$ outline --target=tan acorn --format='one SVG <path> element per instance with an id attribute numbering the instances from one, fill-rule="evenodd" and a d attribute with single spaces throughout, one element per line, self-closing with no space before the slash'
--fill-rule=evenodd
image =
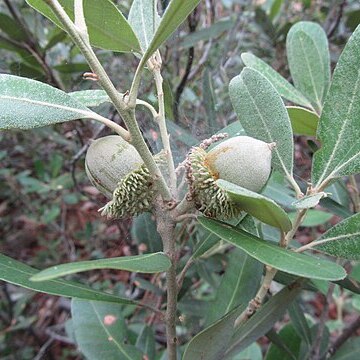
<path id="1" fill-rule="evenodd" d="M 85 161 L 85 168 L 88 176 L 92 184 L 102 193 L 107 197 L 111 198 L 114 191 L 118 185 L 119 181 L 132 171 L 138 169 L 143 163 L 142 159 L 134 147 L 119 136 L 115 135 L 110 135 L 98 139 L 92 142 L 87 151 Z"/>
<path id="2" fill-rule="evenodd" d="M 214 136 L 214 141 L 209 142 L 204 146 L 196 147 L 191 150 L 188 156 L 187 167 L 187 177 L 190 188 L 190 193 L 198 209 L 207 216 L 225 219 L 236 217 L 241 211 L 238 205 L 229 199 L 227 193 L 217 186 L 216 180 L 222 179 L 252 191 L 259 192 L 265 185 L 271 173 L 271 160 L 272 150 L 276 144 L 269 144 L 251 137 L 245 136 L 237 136 L 226 140 L 216 146 L 210 151 L 206 153 L 206 147 L 212 142 L 224 137 L 224 134 Z"/>
<path id="3" fill-rule="evenodd" d="M 151 203 L 155 193 L 155 190 L 151 176 L 142 159 L 136 149 L 119 136 L 111 135 L 95 140 L 90 146 L 87 152 L 85 160 L 85 167 L 88 177 L 93 185 L 102 193 L 107 197 L 111 199 L 104 207 L 99 210 L 102 214 L 112 218 L 121 218 L 127 216 L 134 216 L 140 213 L 151 209 Z"/>

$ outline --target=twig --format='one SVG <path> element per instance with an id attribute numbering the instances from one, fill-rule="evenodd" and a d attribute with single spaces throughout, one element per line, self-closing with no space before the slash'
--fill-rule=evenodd
<path id="1" fill-rule="evenodd" d="M 75 343 L 68 338 L 68 337 L 60 335 L 49 329 L 46 329 L 45 332 L 48 336 L 49 335 L 52 340 L 56 340 L 67 344 L 73 345 Z"/>
<path id="2" fill-rule="evenodd" d="M 212 38 L 205 47 L 205 49 L 202 56 L 197 63 L 196 67 L 193 68 L 190 73 L 187 80 L 189 81 L 193 79 L 202 68 L 205 63 L 207 62 L 211 48 L 213 44 Z"/>
<path id="3" fill-rule="evenodd" d="M 173 107 L 174 119 L 176 123 L 179 123 L 179 111 L 178 107 L 180 103 L 181 96 L 184 90 L 189 77 L 193 62 L 194 58 L 194 48 L 193 46 L 188 49 L 187 62 L 185 71 L 181 80 L 179 84 L 176 89 L 174 102 Z M 195 32 L 198 22 L 197 11 L 196 7 L 192 14 L 188 17 L 189 33 Z"/>
<path id="4" fill-rule="evenodd" d="M 185 195 L 185 196 L 181 201 L 176 207 L 176 217 L 180 217 L 179 216 L 189 212 L 195 208 L 195 205 L 193 201 L 188 199 L 188 196 L 190 195 L 189 193 Z"/>
<path id="5" fill-rule="evenodd" d="M 270 288 L 271 283 L 276 274 L 277 270 L 271 267 L 266 266 L 266 272 L 261 286 L 258 291 L 256 295 L 249 303 L 246 309 L 240 315 L 236 320 L 234 324 L 234 328 L 238 327 L 248 320 L 260 307 L 267 293 Z"/>
<path id="6" fill-rule="evenodd" d="M 244 323 L 249 318 L 256 312 L 261 305 L 270 287 L 272 281 L 277 273 L 277 269 L 275 269 L 269 266 L 266 266 L 266 272 L 262 283 L 256 295 L 249 303 L 246 309 L 240 315 L 236 320 L 234 326 L 237 327 Z M 306 213 L 307 209 L 297 211 L 297 215 L 292 228 L 286 235 L 282 233 L 279 245 L 285 249 L 294 236 L 298 228 L 302 222 Z"/>
<path id="7" fill-rule="evenodd" d="M 142 158 L 146 166 L 152 175 L 157 184 L 160 193 L 165 201 L 172 201 L 172 196 L 170 190 L 151 153 L 145 142 L 135 117 L 136 97 L 133 101 L 134 93 L 137 97 L 137 91 L 140 80 L 141 70 L 140 66 L 138 67 L 129 96 L 129 101 L 125 102 L 123 98 L 118 92 L 92 49 L 83 39 L 76 27 L 58 1 L 59 0 L 45 0 L 51 8 L 73 41 L 79 48 L 94 73 L 98 76 L 100 84 L 106 92 L 123 120 L 131 136 L 131 142 L 137 150 Z"/>
<path id="8" fill-rule="evenodd" d="M 176 191 L 177 179 L 176 177 L 174 161 L 169 139 L 169 136 L 166 124 L 165 113 L 164 95 L 163 88 L 163 79 L 161 73 L 162 59 L 158 50 L 154 55 L 149 61 L 149 63 L 152 67 L 152 71 L 154 76 L 158 99 L 159 109 L 156 119 L 159 126 L 162 141 L 166 156 L 169 175 L 170 181 L 170 187 L 172 194 L 176 199 L 177 196 Z"/>
<path id="9" fill-rule="evenodd" d="M 157 223 L 157 230 L 162 239 L 164 252 L 170 258 L 171 264 L 170 268 L 166 271 L 167 296 L 166 319 L 166 334 L 167 342 L 168 360 L 177 360 L 177 345 L 178 341 L 176 333 L 176 323 L 177 301 L 178 287 L 177 289 L 176 271 L 177 261 L 176 256 L 175 233 L 175 223 L 172 219 L 170 211 L 164 211 L 161 202 L 154 204 L 156 205 Z"/>
<path id="10" fill-rule="evenodd" d="M 352 322 L 351 322 L 349 326 L 345 329 L 344 330 L 340 336 L 336 338 L 328 350 L 326 358 L 328 359 L 329 358 L 336 353 L 339 348 L 360 328 L 360 316 L 359 316 Z"/>
<path id="11" fill-rule="evenodd" d="M 325 327 L 325 323 L 328 315 L 329 304 L 331 300 L 335 286 L 335 284 L 334 283 L 330 283 L 327 294 L 325 299 L 325 303 L 319 320 L 318 330 L 317 331 L 316 338 L 312 347 L 310 351 L 309 360 L 318 360 L 320 356 L 320 350 Z"/>
<path id="12" fill-rule="evenodd" d="M 44 357 L 48 348 L 49 348 L 54 341 L 55 339 L 51 337 L 44 343 L 44 344 L 40 349 L 36 356 L 32 359 L 35 360 L 42 360 Z"/>
<path id="13" fill-rule="evenodd" d="M 191 220 L 195 219 L 195 220 L 197 219 L 197 215 L 196 214 L 188 213 L 186 214 L 179 215 L 179 216 L 175 218 L 176 223 L 177 222 L 181 222 L 185 220 L 191 219 Z"/>
<path id="14" fill-rule="evenodd" d="M 343 11 L 345 6 L 347 2 L 348 1 L 344 0 L 339 4 L 338 10 L 336 16 L 334 20 L 330 25 L 327 32 L 327 37 L 330 38 L 333 36 L 340 23 L 344 11 Z M 333 11 L 335 12 L 336 10 L 335 6 Z"/>
<path id="15" fill-rule="evenodd" d="M 178 276 L 177 280 L 177 284 L 178 292 L 181 290 L 183 282 L 185 278 L 186 274 L 189 269 L 194 263 L 195 262 L 194 258 L 190 257 L 186 263 L 184 267 Z"/>
<path id="16" fill-rule="evenodd" d="M 285 246 L 288 246 L 289 242 L 291 241 L 302 222 L 303 221 L 307 211 L 307 209 L 301 209 L 303 210 L 298 210 L 297 213 L 292 229 L 286 234 L 285 239 Z"/>

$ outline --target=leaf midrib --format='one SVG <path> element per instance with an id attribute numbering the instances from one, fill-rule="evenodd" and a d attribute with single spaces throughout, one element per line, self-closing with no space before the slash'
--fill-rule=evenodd
<path id="1" fill-rule="evenodd" d="M 76 285 L 70 282 L 65 282 L 61 280 L 49 280 L 46 282 L 51 282 L 57 284 L 63 285 L 77 289 L 77 288 L 92 293 L 92 294 L 97 293 L 95 290 L 84 288 L 86 287 Z M 0 269 L 2 266 L 16 272 L 27 275 L 27 276 L 37 274 L 36 270 L 29 272 L 31 271 L 26 271 L 22 269 L 16 268 L 13 267 L 15 266 L 10 266 L 1 262 L 0 263 Z M 32 290 L 34 290 L 34 288 L 30 287 L 30 285 L 25 286 L 19 281 L 17 281 L 16 284 L 26 287 Z M 8 281 L 5 277 L 0 277 L 6 281 Z M 111 294 L 103 294 L 105 295 L 113 296 Z M 61 296 L 66 296 L 71 297 L 68 295 L 63 295 Z M 99 296 L 102 295 L 102 294 L 99 294 Z M 45 290 L 41 290 L 44 291 L 45 293 Z"/>
<path id="2" fill-rule="evenodd" d="M 259 116 L 267 134 L 272 142 L 276 142 L 273 138 L 272 134 L 270 133 L 267 125 L 260 110 L 257 105 L 244 80 L 242 76 L 241 79 L 240 77 L 242 84 L 243 82 L 244 87 L 250 98 Z M 288 178 L 290 178 L 293 176 L 288 171 L 276 146 L 273 150 L 276 154 L 280 162 L 282 168 Z"/>
<path id="3" fill-rule="evenodd" d="M 93 303 L 95 302 L 91 301 L 90 300 L 90 305 L 91 305 L 96 316 L 101 326 L 108 338 L 111 338 L 113 343 L 114 343 L 122 354 L 129 360 L 133 360 L 127 353 L 123 347 L 121 345 L 108 330 L 100 317 L 100 315 L 97 310 Z"/>
<path id="4" fill-rule="evenodd" d="M 53 108 L 57 108 L 63 110 L 73 112 L 84 115 L 86 117 L 91 117 L 95 114 L 89 110 L 84 110 L 77 108 L 75 108 L 58 104 L 51 103 L 27 98 L 19 97 L 4 95 L 0 95 L 0 99 L 6 99 L 14 101 L 30 103 L 31 104 Z"/>
<path id="5" fill-rule="evenodd" d="M 335 143 L 335 145 L 331 154 L 321 175 L 317 183 L 316 187 L 319 187 L 322 182 L 327 171 L 330 165 L 333 161 L 338 147 L 341 142 L 344 133 L 349 121 L 349 114 L 351 113 L 360 82 L 360 69 L 358 69 L 358 74 L 353 93 L 345 119 L 342 124 L 339 132 L 338 139 Z M 359 155 L 359 152 L 345 162 L 340 161 L 341 165 L 337 167 L 335 166 L 334 170 L 327 176 L 327 179 L 330 179 L 345 166 Z"/>

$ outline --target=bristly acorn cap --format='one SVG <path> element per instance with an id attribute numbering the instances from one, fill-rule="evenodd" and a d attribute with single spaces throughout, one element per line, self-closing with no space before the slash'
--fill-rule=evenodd
<path id="1" fill-rule="evenodd" d="M 109 218 L 117 219 L 129 216 L 136 216 L 141 213 L 152 209 L 152 203 L 157 190 L 153 179 L 147 167 L 143 164 L 139 168 L 132 171 L 119 181 L 118 185 L 113 194 L 112 200 L 99 210 L 103 216 L 107 216 Z M 159 166 L 163 165 L 165 159 L 164 154 L 161 152 L 153 157 L 155 161 Z"/>
<path id="2" fill-rule="evenodd" d="M 85 162 L 86 171 L 89 178 L 92 183 L 99 191 L 112 200 L 99 210 L 102 214 L 112 218 L 120 218 L 128 216 L 134 216 L 142 212 L 151 210 L 152 206 L 152 202 L 156 191 L 152 177 L 144 164 L 142 159 L 135 148 L 120 137 L 116 135 L 111 135 L 95 140 L 90 146 L 87 152 Z M 155 156 L 155 160 L 160 166 L 163 161 L 163 156 L 159 154 Z"/>

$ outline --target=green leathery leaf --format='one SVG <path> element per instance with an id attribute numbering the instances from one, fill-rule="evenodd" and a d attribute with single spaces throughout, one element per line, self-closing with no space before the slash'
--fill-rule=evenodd
<path id="1" fill-rule="evenodd" d="M 279 284 L 286 285 L 286 286 L 292 283 L 297 280 L 299 280 L 299 277 L 282 271 L 277 271 L 276 275 L 275 273 L 274 281 L 278 282 Z M 308 290 L 313 292 L 317 292 L 318 288 L 313 284 L 312 280 L 309 280 L 303 283 L 303 289 Z M 323 281 L 324 283 L 327 281 L 322 280 L 318 280 L 319 281 Z"/>
<path id="2" fill-rule="evenodd" d="M 331 179 L 360 172 L 360 143 L 358 140 L 360 136 L 359 116 L 360 112 L 360 70 L 359 66 L 360 60 L 360 27 L 359 25 L 350 38 L 343 51 L 336 66 L 331 84 L 320 119 L 317 133 L 317 137 L 320 141 L 322 146 L 315 154 L 313 163 L 312 174 L 312 181 L 315 187 L 319 187 L 323 182 L 327 182 Z"/>
<path id="3" fill-rule="evenodd" d="M 106 103 L 112 103 L 111 100 L 107 94 L 104 90 L 79 90 L 81 91 L 76 91 L 68 93 L 67 94 L 75 100 L 80 103 L 87 107 L 96 107 Z M 143 104 L 140 99 L 137 99 L 137 104 L 143 106 Z M 119 93 L 118 92 L 119 96 L 124 96 L 124 94 L 123 93 Z"/>
<path id="4" fill-rule="evenodd" d="M 216 183 L 220 188 L 226 191 L 231 200 L 238 204 L 244 211 L 255 217 L 263 222 L 280 229 L 285 232 L 290 230 L 292 226 L 291 221 L 284 210 L 272 200 L 262 195 L 246 189 L 224 180 L 219 179 Z"/>
<path id="5" fill-rule="evenodd" d="M 13 40 L 15 40 L 19 42 L 26 41 L 27 39 L 27 35 L 23 28 L 11 17 L 3 13 L 0 13 L 0 30 L 7 34 Z"/>
<path id="6" fill-rule="evenodd" d="M 90 118 L 95 114 L 81 103 L 72 98 L 64 92 L 58 89 L 38 81 L 33 80 L 12 75 L 0 74 L 0 129 L 27 129 L 55 124 L 56 123 L 85 118 Z"/>
<path id="7" fill-rule="evenodd" d="M 311 102 L 315 109 L 320 113 L 323 105 L 323 101 L 327 93 L 330 81 L 330 59 L 327 36 L 325 32 L 320 25 L 312 22 L 302 21 L 292 26 L 287 36 L 286 45 L 288 59 L 291 75 L 296 88 L 302 92 Z"/>
<path id="8" fill-rule="evenodd" d="M 331 213 L 320 210 L 314 209 L 310 209 L 308 210 L 307 210 L 306 214 L 300 226 L 306 227 L 310 227 L 322 225 L 328 222 L 333 216 L 333 214 Z M 296 212 L 290 212 L 288 214 L 291 220 L 294 221 L 297 215 Z"/>
<path id="9" fill-rule="evenodd" d="M 207 318 L 205 323 L 210 324 L 217 320 L 237 306 L 243 304 L 247 304 L 255 295 L 259 287 L 262 274 L 263 265 L 240 249 L 236 248 L 230 253 L 229 260 L 225 273 L 217 290 L 215 300 L 210 305 Z"/>
<path id="10" fill-rule="evenodd" d="M 345 278 L 346 274 L 345 270 L 339 265 L 335 263 L 316 257 L 298 253 L 283 248 L 271 242 L 259 238 L 251 234 L 220 221 L 199 216 L 198 220 L 203 226 L 224 240 L 243 250 L 252 257 L 265 264 L 282 271 L 302 277 L 325 280 L 339 280 Z"/>
<path id="11" fill-rule="evenodd" d="M 144 53 L 149 46 L 154 35 L 157 27 L 160 21 L 160 17 L 157 11 L 157 0 L 134 0 L 131 7 L 129 12 L 128 21 L 138 38 L 142 50 Z"/>
<path id="12" fill-rule="evenodd" d="M 138 40 L 129 23 L 114 3 L 110 0 L 84 0 L 83 3 L 85 20 L 88 30 L 91 45 L 100 48 L 117 52 L 141 52 L 141 48 Z M 49 19 L 57 25 L 62 28 L 61 24 L 49 6 L 42 0 L 26 0 L 29 5 Z M 58 0 L 71 19 L 74 20 L 74 0 Z"/>
<path id="13" fill-rule="evenodd" d="M 280 11 L 283 4 L 284 0 L 273 0 L 270 10 L 269 14 L 269 18 L 273 21 L 276 18 Z"/>
<path id="14" fill-rule="evenodd" d="M 336 352 L 331 358 L 333 360 L 357 360 L 359 356 L 360 346 L 360 338 L 358 337 L 355 337 L 348 339 Z"/>
<path id="15" fill-rule="evenodd" d="M 262 74 L 255 70 L 250 68 L 244 68 L 240 74 L 232 79 L 229 86 L 229 93 L 232 104 L 241 124 L 248 135 L 268 143 L 276 143 L 276 147 L 272 150 L 272 165 L 274 169 L 284 173 L 288 178 L 292 177 L 293 165 L 293 137 L 291 125 L 287 111 L 281 98 L 272 84 Z"/>
<path id="16" fill-rule="evenodd" d="M 219 320 L 203 330 L 190 340 L 184 352 L 183 360 L 200 360 L 198 359 L 215 360 L 222 359 L 222 356 L 227 349 L 227 345 L 234 331 L 234 323 L 237 317 L 245 309 L 246 305 L 241 305 L 228 313 Z"/>
<path id="17" fill-rule="evenodd" d="M 319 119 L 318 115 L 314 112 L 304 108 L 293 106 L 286 106 L 291 123 L 294 135 L 316 136 L 316 133 Z"/>
<path id="18" fill-rule="evenodd" d="M 134 218 L 132 222 L 131 233 L 131 238 L 135 241 L 137 245 L 145 244 L 147 251 L 145 252 L 157 252 L 161 251 L 162 247 L 162 243 L 161 238 L 158 232 L 157 233 L 157 228 L 154 216 L 150 212 L 145 212 Z"/>
<path id="19" fill-rule="evenodd" d="M 131 360 L 142 360 L 143 353 L 134 346 L 126 343 L 128 336 L 124 317 L 122 313 L 122 306 L 96 301 L 87 301 L 76 299 L 72 300 L 71 306 L 72 320 L 76 342 L 80 350 L 88 360 L 112 360 L 116 359 Z"/>
<path id="20" fill-rule="evenodd" d="M 248 67 L 258 71 L 269 81 L 283 98 L 292 102 L 296 104 L 304 106 L 310 108 L 312 108 L 310 101 L 303 96 L 300 91 L 299 91 L 275 70 L 270 66 L 262 60 L 251 53 L 242 53 L 241 58 L 245 65 Z"/>
<path id="21" fill-rule="evenodd" d="M 311 337 L 311 330 L 307 320 L 304 314 L 304 310 L 301 307 L 298 301 L 294 301 L 288 308 L 289 315 L 293 326 L 298 335 L 302 338 L 308 347 L 310 347 L 312 342 Z"/>
<path id="22" fill-rule="evenodd" d="M 360 282 L 348 275 L 345 279 L 338 281 L 335 282 L 335 283 L 344 288 L 356 294 L 360 294 Z"/>
<path id="23" fill-rule="evenodd" d="M 89 71 L 89 65 L 86 63 L 64 63 L 62 64 L 61 64 L 53 66 L 53 70 L 54 69 L 59 72 L 66 74 L 77 73 L 83 73 L 87 71 Z"/>
<path id="24" fill-rule="evenodd" d="M 171 265 L 170 259 L 162 252 L 154 253 L 141 255 L 102 259 L 96 260 L 75 262 L 71 263 L 57 265 L 44 270 L 37 274 L 31 277 L 31 281 L 44 281 L 53 279 L 67 275 L 97 269 L 109 269 L 124 270 L 132 272 L 149 273 L 154 273 L 166 271 Z"/>
<path id="25" fill-rule="evenodd" d="M 327 328 L 326 324 L 322 331 L 322 336 L 320 340 L 319 349 L 319 354 L 318 359 L 324 359 L 326 356 L 327 350 L 329 349 L 329 345 L 330 335 L 328 327 Z M 301 345 L 299 354 L 298 359 L 302 359 L 309 358 L 309 354 L 310 350 L 304 342 Z M 315 325 L 312 325 L 310 331 L 311 329 L 311 344 L 313 345 L 317 340 L 318 335 L 320 330 L 319 329 L 319 324 Z"/>
<path id="26" fill-rule="evenodd" d="M 262 351 L 260 345 L 255 342 L 249 346 L 245 349 L 232 358 L 231 360 L 263 360 Z"/>
<path id="27" fill-rule="evenodd" d="M 188 16 L 191 12 L 198 4 L 201 0 L 171 0 L 165 11 L 163 15 L 156 31 L 142 59 L 144 65 L 150 57 L 172 34 L 178 27 Z"/>
<path id="28" fill-rule="evenodd" d="M 312 244 L 314 248 L 333 256 L 339 257 L 351 260 L 360 260 L 360 212 L 342 221 L 331 228 L 314 242 Z"/>
<path id="29" fill-rule="evenodd" d="M 136 343 L 136 347 L 142 351 L 147 357 L 149 359 L 155 359 L 156 357 L 156 342 L 153 328 L 147 325 L 146 325 L 142 328 L 141 332 L 138 337 Z"/>
<path id="30" fill-rule="evenodd" d="M 30 278 L 40 271 L 27 265 L 1 254 L 0 255 L 0 279 L 13 284 L 36 291 L 58 296 L 71 297 L 75 296 L 82 299 L 112 302 L 123 304 L 136 304 L 136 302 L 116 296 L 92 289 L 89 287 L 82 284 L 71 281 L 57 280 L 53 280 L 37 283 L 30 281 Z"/>
<path id="31" fill-rule="evenodd" d="M 279 338 L 282 340 L 288 351 L 281 349 L 275 344 L 271 343 L 265 356 L 265 360 L 276 360 L 280 359 L 285 360 L 296 360 L 299 352 L 301 343 L 301 339 L 295 330 L 291 323 L 284 325 L 278 334 Z"/>
<path id="32" fill-rule="evenodd" d="M 194 251 L 191 257 L 195 260 L 199 258 L 204 254 L 211 248 L 221 240 L 217 237 L 217 236 L 210 232 L 205 229 L 204 228 L 205 232 L 203 238 L 197 243 L 194 249 Z"/>
<path id="33" fill-rule="evenodd" d="M 269 340 L 271 342 L 270 346 L 274 346 L 279 350 L 283 351 L 285 354 L 285 358 L 287 355 L 287 360 L 289 357 L 293 360 L 297 359 L 293 354 L 287 345 L 287 343 L 280 336 L 275 330 L 274 328 L 271 328 L 265 335 Z"/>
<path id="34" fill-rule="evenodd" d="M 229 344 L 228 344 L 224 359 L 229 360 L 238 352 L 242 350 L 268 332 L 273 326 L 284 314 L 287 308 L 301 291 L 301 286 L 298 284 L 294 284 L 284 288 L 270 299 L 269 301 L 262 305 L 258 311 L 249 319 L 243 324 L 238 327 L 232 336 Z"/>
<path id="35" fill-rule="evenodd" d="M 318 193 L 306 196 L 292 203 L 292 207 L 293 206 L 297 209 L 308 209 L 314 207 L 319 203 L 321 199 L 327 196 L 327 194 L 323 192 L 320 192 Z"/>
<path id="36" fill-rule="evenodd" d="M 188 48 L 196 46 L 197 43 L 201 41 L 207 41 L 219 37 L 223 33 L 231 29 L 234 25 L 234 21 L 230 19 L 226 20 L 221 20 L 213 24 L 208 27 L 192 33 L 186 35 L 180 38 L 179 42 L 177 42 L 177 46 L 184 48 Z"/>
<path id="37" fill-rule="evenodd" d="M 68 95 L 85 106 L 88 107 L 96 107 L 101 105 L 105 103 L 111 102 L 111 101 L 107 94 L 104 90 L 81 90 L 79 91 L 69 92 Z"/>

